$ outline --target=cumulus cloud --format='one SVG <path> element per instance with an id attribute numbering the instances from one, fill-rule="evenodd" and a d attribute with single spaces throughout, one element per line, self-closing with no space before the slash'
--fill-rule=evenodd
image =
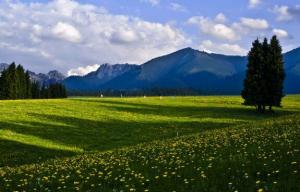
<path id="1" fill-rule="evenodd" d="M 261 5 L 262 0 L 249 0 L 249 6 L 250 8 L 254 8 L 258 6 L 260 3 Z"/>
<path id="2" fill-rule="evenodd" d="M 216 15 L 215 20 L 216 22 L 225 23 L 227 20 L 226 16 L 222 13 L 220 13 Z"/>
<path id="3" fill-rule="evenodd" d="M 96 63 L 135 63 L 140 64 L 154 57 L 171 52 L 188 45 L 190 41 L 182 31 L 168 24 L 149 22 L 136 17 L 132 17 L 124 15 L 117 15 L 110 13 L 103 8 L 88 4 L 83 4 L 76 1 L 68 0 L 56 0 L 45 3 L 23 3 L 19 1 L 1 1 L 0 4 L 0 54 L 1 62 L 8 62 L 15 61 L 22 64 L 26 67 L 38 72 L 45 72 L 52 69 L 58 69 L 65 73 L 70 69 L 76 68 L 79 66 L 90 65 Z"/>
<path id="4" fill-rule="evenodd" d="M 83 67 L 73 68 L 75 69 L 70 69 L 68 72 L 68 76 L 82 76 L 94 71 L 96 71 L 100 66 L 99 64 L 95 64 L 93 65 L 88 65 Z"/>
<path id="5" fill-rule="evenodd" d="M 79 31 L 73 26 L 67 23 L 62 22 L 58 22 L 53 28 L 52 31 L 54 35 L 55 36 L 64 40 L 76 43 L 80 42 L 81 38 L 81 35 Z"/>
<path id="6" fill-rule="evenodd" d="M 264 19 L 260 19 L 246 18 L 242 17 L 244 18 L 241 18 L 241 24 L 247 27 L 254 29 L 258 29 L 260 30 L 269 28 L 269 26 L 268 22 Z"/>
<path id="7" fill-rule="evenodd" d="M 276 35 L 280 38 L 285 38 L 289 37 L 289 36 L 288 32 L 282 29 L 276 29 L 276 28 L 272 30 L 273 34 Z"/>
<path id="8" fill-rule="evenodd" d="M 187 10 L 188 9 L 184 6 L 178 3 L 173 3 L 175 2 L 171 3 L 170 2 L 170 6 L 171 10 L 176 11 L 182 12 L 186 12 Z"/>
<path id="9" fill-rule="evenodd" d="M 234 29 L 227 25 L 222 23 L 219 23 L 208 18 L 200 16 L 194 16 L 196 17 L 191 17 L 188 21 L 189 24 L 197 25 L 198 26 L 202 33 L 213 36 L 220 39 L 234 41 L 240 39 L 239 35 L 238 35 Z"/>
<path id="10" fill-rule="evenodd" d="M 300 5 L 296 5 L 292 7 L 291 7 L 284 5 L 281 6 L 275 5 L 273 9 L 273 11 L 277 16 L 277 20 L 280 21 L 289 21 L 295 19 L 300 18 Z"/>
<path id="11" fill-rule="evenodd" d="M 121 29 L 120 31 L 116 31 L 111 34 L 110 40 L 112 43 L 119 44 L 126 44 L 133 43 L 139 40 L 139 38 L 136 33 L 135 31 L 131 30 Z"/>
<path id="12" fill-rule="evenodd" d="M 222 13 L 217 14 L 214 19 L 209 18 L 201 16 L 195 16 L 188 19 L 187 23 L 192 25 L 199 26 L 198 27 L 202 33 L 224 41 L 236 41 L 241 40 L 242 37 L 250 34 L 250 33 L 259 35 L 261 31 L 265 30 L 269 28 L 269 23 L 264 19 L 257 19 L 242 17 L 239 22 L 229 23 L 228 24 L 226 16 Z"/>
<path id="13" fill-rule="evenodd" d="M 203 50 L 207 52 L 211 52 L 224 54 L 231 55 L 245 55 L 247 54 L 247 50 L 243 48 L 237 44 L 226 44 L 228 43 L 221 44 L 215 43 L 209 40 L 206 40 L 202 42 L 199 47 L 200 50 Z"/>

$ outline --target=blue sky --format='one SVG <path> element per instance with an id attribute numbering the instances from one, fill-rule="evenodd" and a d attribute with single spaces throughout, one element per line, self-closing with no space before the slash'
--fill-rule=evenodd
<path id="1" fill-rule="evenodd" d="M 52 69 L 57 69 L 67 74 L 83 74 L 96 69 L 101 63 L 133 63 L 140 64 L 152 58 L 186 47 L 229 55 L 245 55 L 249 49 L 254 38 L 270 37 L 275 33 L 281 41 L 284 52 L 300 46 L 300 39 L 297 34 L 299 30 L 300 16 L 300 2 L 293 0 L 211 0 L 207 1 L 195 0 L 182 1 L 176 0 L 57 0 L 50 1 L 46 0 L 0 0 L 0 26 L 2 30 L 0 34 L 0 62 L 7 62 L 16 61 L 37 72 L 45 72 Z"/>

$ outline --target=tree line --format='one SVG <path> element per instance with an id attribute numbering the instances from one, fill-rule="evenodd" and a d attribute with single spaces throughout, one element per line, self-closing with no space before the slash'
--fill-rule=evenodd
<path id="1" fill-rule="evenodd" d="M 255 106 L 258 112 L 264 113 L 266 111 L 266 107 L 269 107 L 269 111 L 273 111 L 272 107 L 275 106 L 280 107 L 283 96 L 284 98 L 283 89 L 283 85 L 285 77 L 283 57 L 282 53 L 282 49 L 279 41 L 276 36 L 273 36 L 269 43 L 267 38 L 264 38 L 263 42 L 261 42 L 257 39 L 252 43 L 252 47 L 248 55 L 248 62 L 246 74 L 246 77 L 244 81 L 244 88 L 242 92 L 242 96 L 245 100 L 244 105 L 250 105 Z"/>
<path id="2" fill-rule="evenodd" d="M 58 83 L 47 85 L 41 85 L 36 81 L 31 81 L 29 71 L 25 71 L 22 65 L 15 66 L 17 64 L 13 63 L 8 66 L 8 68 L 3 71 L 0 76 L 0 99 L 25 99 L 56 98 L 66 98 L 67 96 L 66 88 L 62 84 Z"/>
<path id="3" fill-rule="evenodd" d="M 105 89 L 97 91 L 86 91 L 68 90 L 68 95 L 71 96 L 92 96 L 99 97 L 102 95 L 105 97 L 121 97 L 119 96 L 128 97 L 132 97 L 153 96 L 198 96 L 203 95 L 206 93 L 190 88 L 168 88 L 154 87 L 156 88 L 151 88 L 127 90 L 109 89 Z"/>

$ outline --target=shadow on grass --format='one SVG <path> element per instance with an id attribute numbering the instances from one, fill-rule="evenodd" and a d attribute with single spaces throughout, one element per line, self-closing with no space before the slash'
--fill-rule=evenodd
<path id="1" fill-rule="evenodd" d="M 99 100 L 79 100 L 82 102 L 89 102 L 98 103 L 100 107 L 105 107 L 111 110 L 120 111 L 136 114 L 149 115 L 156 115 L 170 117 L 181 117 L 204 118 L 232 119 L 243 121 L 256 120 L 261 120 L 270 118 L 274 118 L 289 115 L 297 113 L 282 109 L 277 110 L 276 113 L 269 113 L 261 114 L 257 113 L 255 109 L 251 107 L 239 106 L 232 107 L 214 106 L 199 106 L 198 107 L 196 103 L 195 106 L 175 106 L 160 104 L 162 105 L 154 105 L 143 103 L 130 103 L 127 101 L 121 102 L 123 101 Z"/>
<path id="2" fill-rule="evenodd" d="M 19 121 L 18 123 L 10 122 L 0 122 L 0 127 L 5 127 L 5 129 L 20 134 L 28 136 L 33 136 L 37 138 L 48 140 L 52 142 L 70 147 L 74 146 L 82 149 L 86 152 L 102 151 L 109 150 L 121 147 L 130 146 L 145 142 L 170 138 L 189 134 L 204 131 L 210 129 L 216 129 L 233 125 L 229 123 L 212 122 L 204 122 L 200 123 L 196 121 L 176 122 L 135 122 L 118 120 L 100 121 L 89 120 L 71 117 L 52 115 L 31 114 L 31 115 L 44 120 L 63 123 L 68 125 L 63 126 L 46 123 L 36 122 L 31 122 Z M 8 140 L 6 141 L 1 141 L 0 146 L 3 150 L 2 154 L 8 154 L 5 156 L 0 156 L 0 166 L 7 165 L 11 166 L 15 165 L 19 165 L 27 163 L 33 163 L 52 158 L 74 155 L 80 153 L 73 153 L 69 151 L 61 151 L 44 148 L 46 147 L 31 146 L 17 142 Z"/>
<path id="3" fill-rule="evenodd" d="M 10 122 L 0 121 L 0 130 L 3 129 L 17 133 L 51 141 L 62 145 L 78 147 L 87 152 L 110 150 L 116 148 L 134 145 L 155 140 L 160 140 L 199 132 L 209 130 L 222 128 L 231 126 L 241 122 L 247 122 L 253 120 L 258 120 L 287 115 L 291 114 L 292 112 L 282 110 L 277 113 L 265 115 L 258 115 L 253 109 L 244 107 L 237 108 L 229 107 L 210 107 L 188 106 L 153 105 L 142 103 L 133 103 L 103 100 L 99 101 L 87 100 L 83 100 L 80 102 L 97 102 L 100 107 L 105 107 L 110 111 L 112 110 L 145 116 L 138 120 L 116 118 L 112 119 L 85 119 L 77 117 L 63 116 L 52 114 L 45 114 L 33 113 L 27 114 L 40 121 L 26 121 Z M 74 152 L 49 149 L 42 146 L 31 146 L 14 141 L 4 140 L 0 140 L 1 154 L 7 154 L 0 157 L 0 166 L 6 165 L 10 166 L 37 162 L 51 158 L 69 156 L 79 154 Z M 170 117 L 170 120 L 148 120 L 147 115 Z M 217 119 L 232 119 L 237 121 L 217 121 Z M 178 120 L 181 116 L 186 118 Z M 204 122 L 200 120 L 207 118 Z"/>
<path id="4" fill-rule="evenodd" d="M 129 121 L 117 119 L 113 119 L 106 121 L 88 120 L 75 117 L 70 117 L 54 115 L 49 115 L 32 113 L 30 115 L 42 120 L 45 122 L 50 122 L 63 123 L 67 125 L 60 125 L 38 122 L 33 122 L 19 121 L 18 123 L 8 122 L 0 122 L 0 126 L 20 134 L 29 135 L 63 144 L 70 146 L 76 146 L 87 151 L 102 150 L 109 150 L 118 147 L 130 145 L 153 140 L 164 139 L 174 137 L 178 134 L 181 135 L 204 131 L 210 129 L 215 129 L 232 125 L 231 123 L 207 121 L 199 123 L 198 121 L 193 121 L 171 122 L 167 121 L 161 122 L 146 122 L 148 121 L 141 122 Z"/>
<path id="5" fill-rule="evenodd" d="M 0 162 L 0 167 L 6 166 L 10 166 L 11 167 L 20 165 L 25 164 L 29 164 L 33 163 L 42 162 L 47 159 L 52 158 L 66 157 L 75 155 L 76 153 L 68 151 L 50 149 L 46 148 L 38 147 L 14 141 L 7 140 L 5 139 L 0 139 L 0 155 L 1 153 Z"/>

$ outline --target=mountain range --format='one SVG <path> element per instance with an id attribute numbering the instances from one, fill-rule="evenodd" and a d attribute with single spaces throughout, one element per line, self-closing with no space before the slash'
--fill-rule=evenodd
<path id="1" fill-rule="evenodd" d="M 185 48 L 170 54 L 155 58 L 141 65 L 133 64 L 103 64 L 96 70 L 84 76 L 74 76 L 66 77 L 60 72 L 55 70 L 51 71 L 46 74 L 29 71 L 30 76 L 33 81 L 37 81 L 41 84 L 47 85 L 53 83 L 62 82 L 70 92 L 98 92 L 108 90 L 120 90 L 125 91 L 148 90 L 156 88 L 181 89 L 185 89 L 195 90 L 201 93 L 208 94 L 240 94 L 243 86 L 243 82 L 245 75 L 247 60 L 247 56 L 230 56 L 199 51 L 191 48 Z M 284 54 L 285 69 L 286 73 L 285 88 L 285 93 L 289 94 L 296 93 L 300 93 L 300 47 Z M 0 63 L 0 73 L 9 66 L 8 64 Z"/>
<path id="2" fill-rule="evenodd" d="M 230 56 L 218 54 L 208 53 L 190 48 L 186 48 L 170 54 L 153 59 L 141 65 L 121 64 L 103 64 L 95 71 L 83 76 L 73 76 L 66 78 L 63 82 L 69 91 L 91 92 L 93 91 L 97 92 L 105 90 L 141 90 L 159 88 L 192 89 L 207 94 L 240 94 L 243 86 L 243 82 L 245 75 L 247 60 L 247 56 Z M 286 76 L 285 87 L 285 93 L 300 93 L 300 47 L 284 54 Z"/>

